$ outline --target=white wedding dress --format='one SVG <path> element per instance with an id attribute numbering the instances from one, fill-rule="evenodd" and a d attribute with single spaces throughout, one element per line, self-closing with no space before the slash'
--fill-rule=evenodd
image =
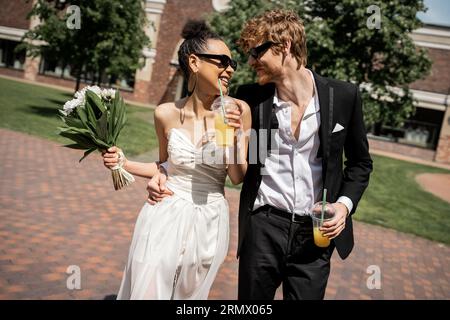
<path id="1" fill-rule="evenodd" d="M 229 238 L 229 215 L 228 204 L 224 196 L 224 184 L 227 173 L 225 163 L 216 160 L 223 155 L 222 149 L 217 147 L 213 140 L 199 147 L 194 146 L 190 139 L 179 129 L 174 128 L 169 131 L 168 140 L 168 178 L 166 186 L 175 193 L 153 206 L 146 203 L 141 210 L 136 223 L 128 258 L 117 299 L 207 299 L 209 291 L 219 268 L 227 254 Z"/>

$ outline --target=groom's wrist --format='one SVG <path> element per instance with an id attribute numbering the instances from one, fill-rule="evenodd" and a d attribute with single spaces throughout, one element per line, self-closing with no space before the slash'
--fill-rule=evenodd
<path id="1" fill-rule="evenodd" d="M 349 198 L 345 196 L 340 196 L 336 202 L 343 204 L 347 209 L 347 218 L 350 215 L 353 208 L 353 203 L 350 198 Z"/>
<path id="2" fill-rule="evenodd" d="M 157 163 L 160 174 L 161 173 L 165 175 L 166 175 L 166 177 L 168 176 L 167 169 L 168 163 L 167 161 L 162 163 L 158 161 Z"/>

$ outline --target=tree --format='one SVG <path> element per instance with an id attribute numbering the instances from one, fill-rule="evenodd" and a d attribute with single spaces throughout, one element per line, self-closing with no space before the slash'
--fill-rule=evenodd
<path id="1" fill-rule="evenodd" d="M 417 12 L 426 10 L 422 0 L 379 1 L 365 0 L 301 0 L 297 1 L 285 0 L 266 0 L 252 1 L 250 5 L 244 0 L 231 0 L 229 10 L 222 14 L 216 14 L 211 17 L 211 26 L 228 41 L 241 64 L 236 74 L 237 80 L 231 92 L 240 84 L 254 80 L 254 75 L 246 64 L 246 57 L 236 49 L 236 40 L 245 21 L 268 8 L 286 8 L 294 10 L 303 19 L 306 31 L 308 48 L 308 67 L 323 75 L 358 84 L 362 95 L 366 125 L 377 128 L 384 124 L 399 125 L 415 112 L 411 94 L 408 85 L 416 80 L 424 77 L 429 71 L 431 64 L 425 49 L 416 47 L 409 34 L 422 25 L 416 16 Z"/>
<path id="2" fill-rule="evenodd" d="M 103 78 L 108 74 L 110 85 L 113 79 L 124 77 L 135 72 L 142 64 L 142 49 L 151 43 L 146 35 L 144 29 L 147 23 L 144 10 L 145 0 L 124 0 L 120 1 L 110 0 L 73 0 L 69 1 L 51 0 L 38 0 L 28 17 L 37 17 L 41 22 L 37 27 L 29 31 L 24 35 L 22 47 L 26 48 L 29 55 L 34 56 L 42 55 L 59 60 L 65 65 L 71 65 L 71 69 L 76 75 L 77 81 L 75 90 L 79 89 L 81 75 L 89 72 L 93 74 L 93 83 L 100 84 Z M 70 25 L 71 19 L 78 19 L 74 15 L 78 11 L 70 11 L 69 8 L 79 8 L 80 27 Z"/>

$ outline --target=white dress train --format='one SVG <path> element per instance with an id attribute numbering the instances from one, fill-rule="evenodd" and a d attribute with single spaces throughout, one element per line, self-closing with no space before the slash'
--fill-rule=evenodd
<path id="1" fill-rule="evenodd" d="M 141 210 L 136 223 L 128 258 L 117 299 L 207 299 L 212 284 L 219 268 L 227 254 L 229 238 L 229 215 L 228 204 L 224 196 L 224 184 L 226 176 L 226 165 L 220 162 L 224 155 L 212 140 L 199 148 L 192 144 L 191 140 L 179 129 L 174 128 L 169 131 L 168 144 L 169 161 L 167 187 L 175 193 L 153 206 L 146 203 Z"/>

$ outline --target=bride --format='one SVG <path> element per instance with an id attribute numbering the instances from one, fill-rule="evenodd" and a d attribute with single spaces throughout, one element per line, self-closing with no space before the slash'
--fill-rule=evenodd
<path id="1" fill-rule="evenodd" d="M 248 136 L 236 134 L 231 156 L 244 161 L 222 161 L 223 149 L 215 144 L 214 129 L 214 113 L 211 109 L 212 102 L 223 92 L 227 94 L 229 82 L 236 68 L 236 62 L 232 60 L 230 50 L 219 36 L 211 31 L 203 21 L 189 21 L 184 28 L 182 35 L 184 40 L 178 52 L 179 64 L 188 82 L 189 96 L 180 100 L 160 105 L 154 110 L 155 128 L 159 141 L 159 163 L 167 161 L 168 187 L 173 195 L 154 205 L 144 204 L 136 222 L 128 259 L 117 299 L 206 299 L 217 272 L 227 253 L 229 236 L 228 205 L 224 195 L 224 185 L 227 174 L 234 185 L 242 182 L 247 168 L 246 157 L 248 146 Z M 112 147 L 102 154 L 105 167 L 111 168 L 119 164 L 132 174 L 149 178 L 161 170 L 158 163 L 140 163 L 127 160 L 118 147 Z M 226 113 L 229 125 L 235 130 L 248 131 L 251 127 L 250 109 L 245 102 L 234 99 L 237 109 Z M 205 154 L 213 155 L 214 161 L 205 161 Z"/>

